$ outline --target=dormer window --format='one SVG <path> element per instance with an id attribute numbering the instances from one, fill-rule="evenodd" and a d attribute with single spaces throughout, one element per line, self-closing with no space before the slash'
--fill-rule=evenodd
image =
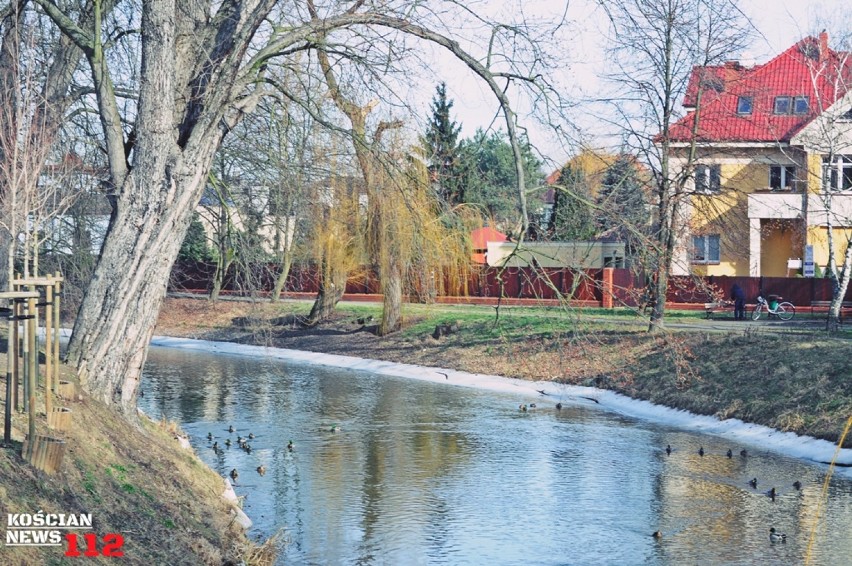
<path id="1" fill-rule="evenodd" d="M 805 96 L 795 96 L 793 104 L 793 110 L 794 114 L 800 115 L 807 114 L 809 110 L 809 97 Z"/>
<path id="2" fill-rule="evenodd" d="M 788 96 L 777 96 L 774 101 L 774 114 L 779 115 L 790 114 L 792 109 L 792 97 Z"/>
<path id="3" fill-rule="evenodd" d="M 741 115 L 747 115 L 752 113 L 753 105 L 753 98 L 750 96 L 739 96 L 737 103 L 737 113 Z"/>

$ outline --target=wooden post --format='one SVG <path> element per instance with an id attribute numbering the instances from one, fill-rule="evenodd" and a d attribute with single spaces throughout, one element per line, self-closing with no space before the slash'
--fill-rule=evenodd
<path id="1" fill-rule="evenodd" d="M 52 391 L 51 384 L 53 373 L 52 369 L 53 354 L 52 349 L 53 345 L 52 332 L 53 315 L 52 311 L 53 307 L 53 285 L 48 285 L 45 289 L 45 310 L 44 321 L 45 335 L 44 339 L 45 351 L 45 361 L 44 384 L 45 404 L 46 416 L 50 416 L 52 409 Z"/>
<path id="2" fill-rule="evenodd" d="M 4 445 L 8 446 L 11 442 L 11 414 L 13 406 L 13 397 L 12 393 L 13 387 L 13 371 L 14 367 L 13 354 L 14 349 L 13 344 L 14 338 L 12 325 L 16 325 L 14 301 L 9 301 L 13 306 L 11 315 L 9 316 L 8 327 L 7 354 L 7 371 L 4 420 Z"/>
<path id="3" fill-rule="evenodd" d="M 36 346 L 36 318 L 31 318 L 27 320 L 29 354 L 28 363 L 28 402 L 29 424 L 29 434 L 30 442 L 28 446 L 28 452 L 26 459 L 31 462 L 36 432 L 36 412 L 35 397 L 38 354 Z M 28 298 L 28 315 L 34 314 L 36 310 L 35 306 L 36 302 L 36 298 Z M 35 292 L 35 285 L 31 285 L 30 290 Z"/>
<path id="4" fill-rule="evenodd" d="M 13 334 L 13 349 L 9 354 L 13 359 L 13 369 L 12 381 L 13 393 L 13 403 L 16 410 L 20 411 L 20 400 L 19 396 L 20 378 L 19 366 L 20 348 L 19 323 L 18 319 L 21 313 L 21 304 L 17 298 L 13 302 L 13 313 L 14 317 Z"/>
<path id="5" fill-rule="evenodd" d="M 61 282 L 61 273 L 57 271 L 55 275 L 54 284 L 55 287 L 53 300 L 55 304 L 53 309 L 55 334 L 54 337 L 54 378 L 52 381 L 55 393 L 58 389 L 58 384 L 60 377 L 60 335 L 61 321 L 60 304 Z"/>

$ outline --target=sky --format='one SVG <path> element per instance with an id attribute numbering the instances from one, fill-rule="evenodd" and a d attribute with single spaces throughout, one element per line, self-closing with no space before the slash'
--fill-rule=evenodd
<path id="1" fill-rule="evenodd" d="M 852 31 L 852 15 L 839 16 L 848 11 L 849 0 L 739 0 L 738 5 L 756 29 L 755 38 L 749 49 L 740 55 L 739 60 L 748 65 L 767 61 L 805 36 L 827 28 L 831 37 L 837 37 L 843 29 Z M 560 14 L 565 11 L 569 23 L 560 39 L 559 50 L 564 53 L 564 66 L 554 71 L 554 78 L 570 92 L 575 89 L 592 92 L 598 82 L 597 74 L 603 63 L 608 31 L 604 16 L 595 0 L 570 0 L 567 4 L 550 0 L 531 0 L 525 4 L 540 14 Z M 462 125 L 461 137 L 471 137 L 476 129 L 492 126 L 506 128 L 501 119 L 494 123 L 496 101 L 484 85 L 448 56 L 439 54 L 441 75 L 438 79 L 447 81 L 448 96 L 454 103 L 455 120 Z M 528 132 L 532 142 L 546 160 L 545 170 L 559 168 L 577 148 L 577 140 L 562 141 L 524 115 L 525 108 L 522 100 L 515 100 L 519 122 Z M 599 129 L 590 114 L 579 107 L 571 113 L 585 135 L 589 135 Z M 424 89 L 415 105 L 423 109 L 423 114 L 428 115 L 432 92 Z"/>

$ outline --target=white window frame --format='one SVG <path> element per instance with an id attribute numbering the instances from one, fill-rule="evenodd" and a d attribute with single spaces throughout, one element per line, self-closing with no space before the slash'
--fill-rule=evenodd
<path id="1" fill-rule="evenodd" d="M 721 261 L 721 242 L 719 234 L 705 234 L 703 235 L 693 235 L 693 243 L 691 260 L 693 264 L 719 264 Z M 701 255 L 695 252 L 700 248 L 704 249 Z M 714 246 L 712 245 L 715 241 L 715 257 L 713 257 Z"/>
<path id="2" fill-rule="evenodd" d="M 831 162 L 823 161 L 823 189 L 834 192 L 848 192 L 852 191 L 852 155 L 839 155 Z"/>
<path id="3" fill-rule="evenodd" d="M 790 191 L 795 188 L 796 176 L 796 167 L 793 165 L 770 165 L 769 170 L 769 186 L 772 190 L 785 191 Z M 776 187 L 772 186 L 773 170 L 778 170 L 778 177 L 780 181 L 780 185 Z"/>
<path id="4" fill-rule="evenodd" d="M 696 164 L 694 172 L 695 191 L 702 194 L 713 194 L 721 192 L 721 166 L 718 164 Z"/>

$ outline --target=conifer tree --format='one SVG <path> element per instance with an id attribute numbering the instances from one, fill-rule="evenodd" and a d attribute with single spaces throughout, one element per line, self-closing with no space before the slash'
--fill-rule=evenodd
<path id="1" fill-rule="evenodd" d="M 464 185 L 459 181 L 457 173 L 458 149 L 458 135 L 461 127 L 450 117 L 450 111 L 454 103 L 446 98 L 446 84 L 442 82 L 436 88 L 436 93 L 432 101 L 432 115 L 424 139 L 429 166 L 429 172 L 432 179 L 437 185 L 437 190 L 440 197 L 451 207 L 464 202 Z"/>

